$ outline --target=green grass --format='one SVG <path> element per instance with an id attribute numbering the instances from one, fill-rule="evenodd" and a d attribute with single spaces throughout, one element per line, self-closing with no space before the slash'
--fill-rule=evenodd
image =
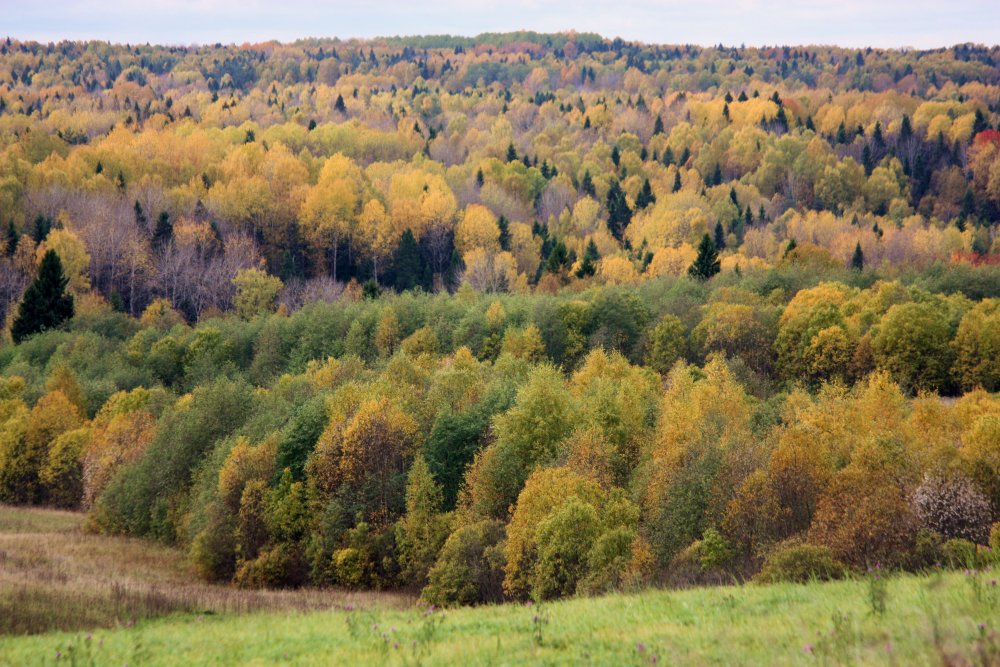
<path id="1" fill-rule="evenodd" d="M 471 608 L 429 614 L 422 609 L 264 613 L 236 616 L 179 616 L 140 622 L 133 627 L 96 631 L 89 639 L 79 632 L 0 639 L 0 665 L 68 664 L 71 654 L 78 664 L 207 665 L 349 665 L 372 664 L 405 665 L 632 665 L 653 664 L 676 665 L 731 664 L 1000 665 L 1000 596 L 989 572 L 975 578 L 958 572 L 941 575 L 895 577 L 889 580 L 885 614 L 874 613 L 866 580 L 801 585 L 739 586 L 615 595 L 592 599 L 575 599 L 536 607 L 525 605 Z"/>

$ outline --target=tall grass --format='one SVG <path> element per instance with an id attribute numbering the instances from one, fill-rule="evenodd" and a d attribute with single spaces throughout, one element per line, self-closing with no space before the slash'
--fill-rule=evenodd
<path id="1" fill-rule="evenodd" d="M 413 599 L 403 595 L 311 589 L 296 590 L 243 590 L 199 582 L 180 551 L 148 541 L 83 533 L 83 515 L 69 512 L 0 506 L 0 634 L 29 634 L 133 624 L 137 621 L 177 613 L 218 614 L 240 614 L 259 611 L 304 611 L 325 609 L 339 605 L 368 606 L 407 606 Z"/>

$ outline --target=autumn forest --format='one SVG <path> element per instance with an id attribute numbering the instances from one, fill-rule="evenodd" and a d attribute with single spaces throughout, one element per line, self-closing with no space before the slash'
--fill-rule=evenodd
<path id="1" fill-rule="evenodd" d="M 91 533 L 148 538 L 180 548 L 203 579 L 248 588 L 309 586 L 410 591 L 439 606 L 549 599 L 649 587 L 840 578 L 877 567 L 914 572 L 988 562 L 1000 544 L 1000 48 L 966 44 L 938 50 L 652 45 L 582 33 L 522 33 L 177 47 L 79 42 L 0 41 L 0 503 L 82 510 Z"/>

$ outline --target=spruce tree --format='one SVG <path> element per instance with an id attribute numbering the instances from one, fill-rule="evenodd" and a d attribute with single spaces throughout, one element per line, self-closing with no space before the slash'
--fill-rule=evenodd
<path id="1" fill-rule="evenodd" d="M 672 192 L 677 192 L 682 188 L 682 183 L 680 174 L 679 169 L 675 172 L 674 184 L 673 182 Z"/>
<path id="2" fill-rule="evenodd" d="M 338 95 L 334 106 L 335 110 L 342 113 L 346 112 L 346 106 L 342 95 Z"/>
<path id="3" fill-rule="evenodd" d="M 398 291 L 403 291 L 425 285 L 425 273 L 419 246 L 411 230 L 407 228 L 403 233 L 396 251 L 393 264 L 395 279 L 395 286 Z"/>
<path id="4" fill-rule="evenodd" d="M 636 198 L 636 209 L 639 210 L 643 209 L 656 202 L 656 198 L 652 191 L 650 180 L 645 179 L 642 187 Z"/>
<path id="5" fill-rule="evenodd" d="M 158 216 L 152 239 L 152 244 L 153 248 L 159 250 L 166 246 L 173 239 L 173 226 L 170 220 L 169 212 L 163 210 Z"/>
<path id="6" fill-rule="evenodd" d="M 589 170 L 586 170 L 581 183 L 581 191 L 585 194 L 591 197 L 596 197 L 596 190 L 591 176 Z"/>
<path id="7" fill-rule="evenodd" d="M 716 224 L 714 230 L 714 242 L 717 249 L 721 250 L 726 247 L 725 236 L 725 232 L 720 220 Z"/>
<path id="8" fill-rule="evenodd" d="M 511 162 L 517 161 L 518 158 L 516 149 L 512 141 L 508 146 L 506 154 L 506 162 L 510 163 Z"/>
<path id="9" fill-rule="evenodd" d="M 19 240 L 19 236 L 12 220 L 10 220 L 5 231 L 5 252 L 8 257 L 12 257 L 15 253 Z"/>
<path id="10" fill-rule="evenodd" d="M 569 260 L 567 248 L 561 240 L 557 240 L 548 256 L 545 265 L 545 271 L 550 273 L 557 274 L 561 271 L 562 267 L 568 264 Z"/>
<path id="11" fill-rule="evenodd" d="M 50 249 L 43 256 L 35 279 L 26 291 L 18 309 L 17 316 L 13 323 L 11 331 L 14 342 L 19 343 L 31 335 L 56 327 L 74 316 L 73 296 L 65 292 L 69 279 L 64 275 L 60 258 L 56 252 Z"/>
<path id="12" fill-rule="evenodd" d="M 632 212 L 625 198 L 625 194 L 620 185 L 617 181 L 612 181 L 607 197 L 606 204 L 608 212 L 608 226 L 609 230 L 618 241 L 622 241 L 626 227 L 631 222 Z"/>
<path id="13" fill-rule="evenodd" d="M 577 278 L 583 278 L 592 276 L 596 273 L 597 263 L 600 259 L 600 255 L 594 240 L 590 239 L 586 247 L 581 263 L 576 272 Z"/>
<path id="14" fill-rule="evenodd" d="M 859 271 L 863 270 L 864 266 L 864 257 L 862 249 L 858 241 L 851 260 L 851 267 L 856 270 Z"/>
<path id="15" fill-rule="evenodd" d="M 499 229 L 499 243 L 502 251 L 510 251 L 510 247 L 511 237 L 509 229 L 509 223 L 505 216 L 501 215 L 497 221 L 497 225 Z"/>
<path id="16" fill-rule="evenodd" d="M 721 268 L 716 245 L 710 235 L 706 233 L 699 244 L 698 249 L 698 254 L 695 260 L 688 270 L 689 275 L 698 280 L 704 281 L 719 273 Z"/>
<path id="17" fill-rule="evenodd" d="M 661 117 L 657 115 L 654 125 L 653 134 L 654 136 L 660 134 L 664 133 L 664 125 Z"/>

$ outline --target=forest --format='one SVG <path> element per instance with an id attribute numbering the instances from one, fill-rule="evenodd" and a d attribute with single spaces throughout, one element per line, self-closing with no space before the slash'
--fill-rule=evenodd
<path id="1" fill-rule="evenodd" d="M 645 587 L 841 578 L 873 567 L 911 571 L 990 564 L 1000 545 L 1000 48 L 967 44 L 939 50 L 649 45 L 585 34 L 521 33 L 180 47 L 0 41 L 0 502 L 84 510 L 90 532 L 147 538 L 180 547 L 204 579 L 249 588 L 310 586 L 415 591 L 436 606 L 547 599 Z"/>

